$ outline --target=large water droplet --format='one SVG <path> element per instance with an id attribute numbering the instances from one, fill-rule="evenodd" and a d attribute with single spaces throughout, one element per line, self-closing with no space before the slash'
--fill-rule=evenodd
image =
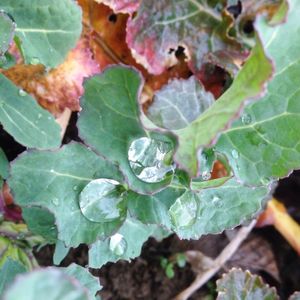
<path id="1" fill-rule="evenodd" d="M 116 181 L 108 179 L 97 179 L 92 181 L 84 188 L 80 194 L 79 205 L 82 213 L 85 217 L 91 221 L 96 222 L 110 222 L 117 219 L 125 217 L 126 213 L 126 209 L 125 204 L 123 200 L 122 193 L 124 192 L 124 188 Z"/>
<path id="2" fill-rule="evenodd" d="M 239 152 L 235 149 L 233 149 L 231 153 L 233 158 L 236 159 L 240 158 L 239 157 Z"/>
<path id="3" fill-rule="evenodd" d="M 169 212 L 170 217 L 172 222 L 175 227 L 179 228 L 191 226 L 196 221 L 198 209 L 197 195 L 196 194 L 191 192 L 192 191 L 186 191 L 183 195 L 176 199 L 175 203 L 170 207 Z"/>
<path id="4" fill-rule="evenodd" d="M 109 248 L 115 255 L 120 256 L 121 256 L 126 252 L 127 248 L 127 243 L 125 239 L 122 234 L 117 233 L 110 237 L 109 246 Z"/>
<path id="5" fill-rule="evenodd" d="M 244 114 L 243 114 L 241 118 L 242 122 L 244 125 L 248 125 L 252 122 L 252 118 L 250 114 L 246 113 Z"/>
<path id="6" fill-rule="evenodd" d="M 19 96 L 23 97 L 27 95 L 27 92 L 22 89 L 21 88 L 18 92 Z"/>
<path id="7" fill-rule="evenodd" d="M 170 143 L 160 141 L 144 137 L 132 142 L 129 149 L 128 153 L 128 157 L 130 165 L 134 173 L 137 177 L 143 181 L 151 183 L 163 181 L 162 180 L 166 177 L 168 173 L 173 173 L 175 168 L 171 165 L 169 163 L 172 153 L 172 147 Z"/>

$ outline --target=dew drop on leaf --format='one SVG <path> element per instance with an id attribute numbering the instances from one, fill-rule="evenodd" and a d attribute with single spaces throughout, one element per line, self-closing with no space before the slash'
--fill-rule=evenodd
<path id="1" fill-rule="evenodd" d="M 52 201 L 53 205 L 58 206 L 59 204 L 59 199 L 57 198 L 53 198 Z"/>
<path id="2" fill-rule="evenodd" d="M 34 57 L 32 59 L 31 57 L 30 64 L 32 65 L 36 65 L 40 63 L 40 60 L 38 58 Z"/>
<path id="3" fill-rule="evenodd" d="M 252 120 L 252 118 L 250 114 L 246 113 L 244 114 L 243 114 L 241 118 L 242 122 L 244 125 L 248 125 L 251 124 Z"/>
<path id="4" fill-rule="evenodd" d="M 190 191 L 186 191 L 183 195 L 176 199 L 175 203 L 171 206 L 169 210 L 169 214 L 171 218 L 172 224 L 177 228 L 187 227 L 192 225 L 196 221 L 198 208 L 197 198 L 196 194 Z"/>
<path id="5" fill-rule="evenodd" d="M 152 183 L 159 182 L 166 178 L 167 174 L 172 174 L 174 171 L 174 167 L 170 165 L 170 161 L 172 156 L 172 145 L 169 143 L 152 139 L 145 137 L 132 141 L 128 153 L 128 157 L 131 168 L 136 176 L 142 181 Z"/>
<path id="6" fill-rule="evenodd" d="M 211 177 L 211 173 L 207 171 L 204 171 L 201 176 L 204 181 L 206 181 L 210 179 Z"/>
<path id="7" fill-rule="evenodd" d="M 110 222 L 126 216 L 126 208 L 122 196 L 123 191 L 124 193 L 124 188 L 116 181 L 108 179 L 97 179 L 88 183 L 85 187 L 80 194 L 79 200 L 79 204 L 82 214 L 89 220 L 93 222 Z"/>
<path id="8" fill-rule="evenodd" d="M 223 206 L 222 199 L 220 197 L 216 196 L 214 196 L 212 200 L 212 204 L 216 207 L 219 208 Z"/>
<path id="9" fill-rule="evenodd" d="M 233 158 L 236 159 L 240 158 L 239 157 L 239 152 L 237 150 L 233 149 L 231 153 Z"/>
<path id="10" fill-rule="evenodd" d="M 23 97 L 27 95 L 27 92 L 22 89 L 21 88 L 18 92 L 19 96 Z"/>
<path id="11" fill-rule="evenodd" d="M 126 252 L 127 248 L 127 243 L 123 235 L 117 233 L 110 237 L 109 246 L 110 251 L 112 251 L 115 255 L 120 256 L 121 256 Z"/>

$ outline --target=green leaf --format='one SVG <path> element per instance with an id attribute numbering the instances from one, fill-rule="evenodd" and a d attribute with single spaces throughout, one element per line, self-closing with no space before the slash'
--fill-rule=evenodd
<path id="1" fill-rule="evenodd" d="M 15 138 L 15 140 L 27 147 L 32 148 L 47 149 L 59 147 L 61 141 L 60 132 L 60 126 L 55 121 L 53 116 L 48 112 L 37 104 L 37 102 L 29 95 L 20 92 L 21 90 L 16 87 L 11 81 L 7 79 L 4 75 L 0 74 L 0 120 L 5 130 Z"/>
<path id="2" fill-rule="evenodd" d="M 299 50 L 300 38 L 298 32 L 300 28 L 299 20 L 300 6 L 299 1 L 290 1 L 290 9 L 286 23 L 274 27 L 268 25 L 266 20 L 262 18 L 259 19 L 256 26 L 259 33 L 267 54 L 274 62 L 276 71 L 272 80 L 268 85 L 267 94 L 256 103 L 246 107 L 244 114 L 250 116 L 251 122 L 245 123 L 241 120 L 236 121 L 231 128 L 222 134 L 216 147 L 216 151 L 222 152 L 226 155 L 235 174 L 244 183 L 254 185 L 265 184 L 278 178 L 284 177 L 292 170 L 300 167 L 300 91 L 299 87 L 300 65 L 300 54 Z"/>
<path id="3" fill-rule="evenodd" d="M 81 21 L 81 11 L 78 5 L 72 0 L 8 0 L 1 0 L 0 8 L 12 16 L 16 23 L 16 27 L 15 32 L 16 36 L 20 42 L 20 46 L 26 63 L 39 64 L 43 64 L 47 67 L 53 68 L 63 62 L 68 52 L 75 47 L 76 43 L 80 36 L 82 28 Z"/>
<path id="4" fill-rule="evenodd" d="M 245 102 L 258 96 L 263 92 L 265 83 L 270 77 L 272 73 L 272 65 L 266 57 L 261 43 L 258 40 L 256 47 L 252 50 L 252 54 L 238 74 L 230 88 L 207 110 L 197 119 L 188 126 L 175 132 L 178 137 L 178 148 L 175 154 L 175 160 L 191 175 L 196 176 L 198 168 L 197 161 L 197 154 L 201 147 L 207 146 L 216 136 L 230 124 L 236 116 Z"/>
<path id="5" fill-rule="evenodd" d="M 27 271 L 26 270 L 25 266 L 16 261 L 12 259 L 8 258 L 4 264 L 0 269 L 0 295 L 3 295 L 3 293 L 6 287 L 11 284 L 14 279 L 18 274 L 24 273 Z"/>
<path id="6" fill-rule="evenodd" d="M 0 60 L 1 60 L 8 49 L 13 39 L 14 34 L 15 30 L 15 24 L 11 18 L 3 11 L 0 10 Z"/>
<path id="7" fill-rule="evenodd" d="M 9 163 L 7 159 L 5 154 L 1 148 L 0 149 L 0 177 L 3 177 L 1 178 L 6 179 L 8 177 L 9 167 Z"/>
<path id="8" fill-rule="evenodd" d="M 222 186 L 204 189 L 196 193 L 198 201 L 198 211 L 196 221 L 190 226 L 174 228 L 174 230 L 180 238 L 191 239 L 189 238 L 198 239 L 203 235 L 212 233 L 213 234 L 219 233 L 227 229 L 233 228 L 250 219 L 258 212 L 262 209 L 264 201 L 268 195 L 269 191 L 268 187 L 261 186 L 254 189 L 246 186 L 244 186 L 237 182 L 235 178 L 232 178 L 222 185 Z"/>
<path id="9" fill-rule="evenodd" d="M 148 110 L 148 114 L 147 115 L 152 122 L 158 126 L 166 129 L 175 130 L 183 128 L 187 126 L 196 119 L 209 107 L 214 103 L 214 98 L 212 94 L 206 91 L 200 82 L 193 76 L 186 80 L 175 79 L 156 92 L 152 103 Z"/>
<path id="10" fill-rule="evenodd" d="M 47 210 L 36 206 L 32 206 L 30 207 L 22 207 L 22 215 L 30 231 L 35 234 L 39 235 L 46 239 L 47 243 L 55 243 L 57 239 L 58 234 L 57 229 L 55 222 L 55 218 L 53 214 Z M 28 173 L 27 176 L 31 176 Z"/>
<path id="11" fill-rule="evenodd" d="M 171 177 L 168 177 L 160 182 L 156 183 L 147 183 L 138 179 L 131 168 L 128 159 L 128 153 L 131 143 L 138 139 L 147 135 L 140 123 L 138 104 L 137 100 L 142 83 L 141 77 L 137 71 L 123 66 L 116 66 L 107 69 L 100 75 L 95 76 L 87 80 L 84 85 L 85 93 L 81 100 L 82 111 L 80 113 L 78 124 L 80 137 L 89 145 L 93 147 L 100 154 L 110 160 L 119 164 L 122 171 L 130 188 L 141 193 L 151 193 L 160 189 L 171 181 Z"/>
<path id="12" fill-rule="evenodd" d="M 55 265 L 59 265 L 67 255 L 70 249 L 70 248 L 65 246 L 63 242 L 59 240 L 58 239 L 55 245 L 55 248 L 53 256 L 53 264 Z"/>
<path id="13" fill-rule="evenodd" d="M 254 189 L 240 184 L 233 178 L 228 180 L 222 185 L 203 189 L 198 192 L 185 191 L 184 189 L 175 189 L 170 187 L 152 196 L 140 195 L 133 193 L 129 194 L 128 199 L 128 208 L 131 214 L 146 224 L 158 224 L 176 233 L 180 238 L 191 239 L 197 239 L 206 234 L 214 234 L 219 233 L 226 229 L 232 228 L 252 218 L 262 208 L 264 200 L 268 195 L 269 189 L 263 186 Z M 195 206 L 196 214 L 191 222 L 187 222 L 187 216 L 191 215 L 190 209 Z"/>
<path id="14" fill-rule="evenodd" d="M 48 300 L 64 299 L 65 300 L 87 300 L 92 299 L 90 296 L 91 291 L 88 290 L 91 286 L 89 282 L 88 271 L 78 266 L 76 271 L 75 267 L 71 266 L 71 268 L 67 270 L 56 268 L 49 268 L 37 270 L 23 275 L 19 275 L 12 285 L 8 289 L 4 295 L 3 300 L 36 300 L 41 299 L 41 295 L 47 295 Z M 94 286 L 92 286 L 92 291 L 94 291 Z M 87 273 L 83 276 L 83 272 Z M 71 276 L 67 276 L 69 272 Z M 83 282 L 78 281 L 83 279 Z"/>
<path id="15" fill-rule="evenodd" d="M 87 289 L 89 295 L 89 299 L 93 299 L 97 300 L 95 296 L 98 291 L 102 289 L 102 287 L 99 282 L 98 278 L 91 275 L 88 271 L 88 270 L 74 263 L 73 263 L 66 268 L 61 269 L 64 273 L 72 278 L 74 278 L 79 281 L 82 286 L 86 289 Z"/>
<path id="16" fill-rule="evenodd" d="M 79 195 L 85 186 L 91 181 L 97 178 L 105 178 L 112 179 L 122 182 L 123 178 L 116 167 L 110 163 L 106 161 L 84 146 L 78 143 L 73 143 L 64 146 L 60 149 L 56 151 L 33 151 L 22 154 L 19 158 L 14 161 L 11 166 L 11 176 L 9 179 L 9 184 L 15 197 L 15 202 L 22 207 L 39 206 L 50 211 L 55 216 L 55 220 L 58 230 L 58 238 L 65 243 L 67 247 L 71 246 L 75 247 L 82 243 L 88 244 L 93 242 L 98 238 L 108 236 L 122 224 L 119 220 L 113 222 L 101 223 L 92 222 L 85 218 L 81 212 L 79 205 Z"/>
<path id="17" fill-rule="evenodd" d="M 135 219 L 128 217 L 124 223 L 120 228 L 116 234 L 109 238 L 105 240 L 100 240 L 94 243 L 91 247 L 89 251 L 89 267 L 94 268 L 100 268 L 108 262 L 116 262 L 121 259 L 124 260 L 130 260 L 140 255 L 142 246 L 155 231 L 156 231 L 157 227 L 156 225 L 146 225 Z M 120 246 L 116 247 L 116 241 L 122 243 Z M 113 241 L 110 240 L 113 238 Z"/>
<path id="18" fill-rule="evenodd" d="M 279 298 L 276 292 L 275 288 L 270 288 L 267 284 L 263 284 L 262 278 L 256 275 L 252 275 L 249 271 L 243 271 L 240 269 L 233 269 L 228 273 L 223 275 L 223 277 L 217 281 L 217 287 L 218 295 L 217 300 L 230 300 L 234 299 L 249 300 L 254 300 L 258 299 L 263 300 L 278 300 Z"/>

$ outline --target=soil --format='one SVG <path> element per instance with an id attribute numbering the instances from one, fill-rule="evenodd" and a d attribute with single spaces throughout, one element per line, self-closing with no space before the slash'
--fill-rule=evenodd
<path id="1" fill-rule="evenodd" d="M 174 234 L 161 242 L 150 239 L 144 246 L 140 257 L 128 262 L 120 261 L 114 264 L 107 264 L 99 270 L 90 270 L 94 275 L 99 277 L 101 283 L 104 287 L 100 293 L 103 300 L 169 300 L 191 284 L 195 276 L 190 263 L 183 268 L 175 267 L 175 275 L 173 279 L 168 278 L 160 264 L 161 258 L 170 258 L 175 254 L 190 250 L 197 250 L 212 258 L 216 257 L 228 242 L 230 237 L 230 232 L 218 235 L 208 235 L 197 241 L 191 241 L 179 240 Z M 276 287 L 282 299 L 287 299 L 292 292 L 300 289 L 300 258 L 297 254 L 273 227 L 264 227 L 266 228 L 255 229 L 239 250 L 232 258 L 230 262 L 204 287 L 192 296 L 190 300 L 201 299 L 214 299 L 216 294 L 215 287 L 215 281 L 223 273 L 233 266 L 248 269 L 261 275 L 266 282 Z M 300 171 L 296 171 L 287 178 L 280 181 L 274 195 L 286 205 L 290 214 L 296 221 L 300 222 Z M 9 160 L 13 160 L 18 154 L 26 149 L 18 144 L 0 128 L 0 145 L 8 156 Z M 60 266 L 66 266 L 74 262 L 86 267 L 88 247 L 81 246 L 76 249 L 72 249 Z M 52 265 L 53 246 L 46 246 L 35 253 L 38 261 L 43 267 Z M 76 114 L 73 114 L 65 136 L 64 143 L 68 143 L 72 140 L 78 140 L 76 125 Z"/>

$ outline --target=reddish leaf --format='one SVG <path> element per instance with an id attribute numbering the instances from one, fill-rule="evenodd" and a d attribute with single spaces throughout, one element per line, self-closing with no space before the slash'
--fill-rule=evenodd
<path id="1" fill-rule="evenodd" d="M 116 13 L 127 13 L 131 14 L 137 10 L 139 5 L 139 0 L 96 0 L 96 2 L 105 4 L 106 5 L 110 7 Z"/>
<path id="2" fill-rule="evenodd" d="M 172 65 L 176 64 L 178 54 L 183 51 L 186 58 L 189 62 L 191 69 L 196 73 L 208 59 L 207 55 L 212 52 L 216 53 L 221 50 L 225 50 L 240 49 L 239 44 L 227 34 L 233 23 L 232 17 L 225 11 L 221 14 L 218 10 L 211 7 L 204 1 L 197 0 L 180 2 L 163 0 L 159 1 L 149 0 L 151 1 L 143 1 L 135 18 L 129 19 L 127 29 L 127 42 L 130 47 L 135 58 L 140 63 L 152 74 L 159 74 Z"/>
<path id="3" fill-rule="evenodd" d="M 77 47 L 70 52 L 65 62 L 57 68 L 45 73 L 42 65 L 17 65 L 2 72 L 17 85 L 27 92 L 33 95 L 38 100 L 41 105 L 50 111 L 55 114 L 60 114 L 66 108 L 76 111 L 80 110 L 79 103 L 79 98 L 83 93 L 83 79 L 99 72 L 99 68 L 91 56 L 87 40 L 81 39 L 78 44 Z"/>

